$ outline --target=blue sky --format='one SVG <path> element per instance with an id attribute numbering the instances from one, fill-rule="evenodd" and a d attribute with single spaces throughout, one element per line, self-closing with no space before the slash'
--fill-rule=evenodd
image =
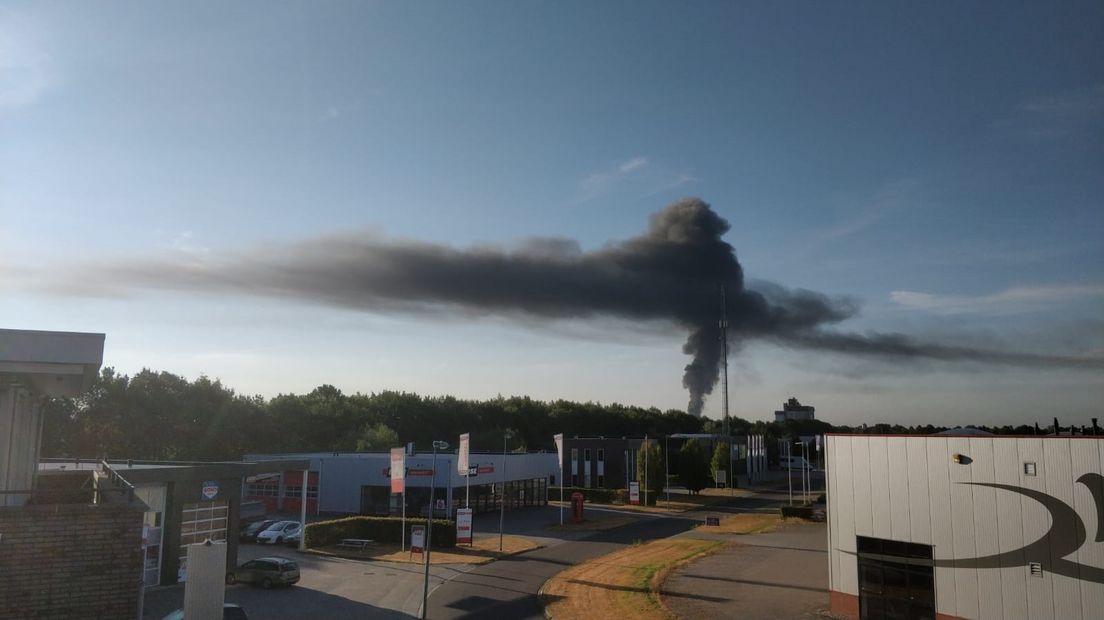
<path id="1" fill-rule="evenodd" d="M 561 322 L 541 327 L 493 318 L 362 313 L 303 303 L 232 295 L 134 291 L 124 297 L 36 291 L 30 274 L 58 273 L 102 260 L 194 259 L 337 232 L 358 232 L 465 247 L 483 244 L 509 246 L 530 236 L 565 236 L 590 249 L 641 233 L 650 213 L 683 196 L 701 196 L 733 225 L 728 235 L 749 278 L 856 298 L 863 312 L 845 328 L 899 332 L 942 342 L 1071 355 L 1104 355 L 1104 9 L 1099 3 L 849 3 L 344 3 L 16 3 L 0 8 L 0 320 L 4 327 L 107 332 L 106 363 L 129 373 L 146 366 L 194 376 L 205 372 L 248 394 L 304 391 L 326 381 L 351 392 L 394 389 L 482 398 L 502 393 L 683 408 L 681 334 L 615 320 Z M 823 418 L 840 422 L 1020 423 L 1057 416 L 1084 424 L 1104 396 L 1102 373 L 1036 368 L 885 364 L 753 343 L 733 359 L 733 412 L 763 419 L 791 394 L 815 405 Z"/>

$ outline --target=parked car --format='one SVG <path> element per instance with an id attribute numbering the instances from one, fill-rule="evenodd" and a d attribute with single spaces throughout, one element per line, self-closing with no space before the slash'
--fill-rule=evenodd
<path id="1" fill-rule="evenodd" d="M 298 582 L 300 578 L 299 568 L 296 562 L 290 559 L 277 556 L 259 558 L 248 561 L 226 575 L 226 584 L 231 585 L 238 583 L 245 583 L 259 585 L 267 589 L 276 586 L 289 586 Z"/>
<path id="2" fill-rule="evenodd" d="M 287 536 L 284 541 L 284 544 L 290 547 L 298 547 L 302 536 L 304 532 L 304 528 L 300 528 L 295 532 Z"/>
<path id="3" fill-rule="evenodd" d="M 263 520 L 246 524 L 242 526 L 239 532 L 239 542 L 256 542 L 257 535 L 265 530 L 269 527 L 277 522 L 276 520 Z"/>
<path id="4" fill-rule="evenodd" d="M 256 542 L 263 544 L 280 544 L 284 542 L 289 535 L 296 533 L 301 529 L 301 524 L 297 521 L 278 521 L 259 533 L 256 538 Z"/>
<path id="5" fill-rule="evenodd" d="M 233 604 L 224 604 L 222 620 L 248 620 L 248 617 L 244 609 L 237 605 Z M 163 617 L 162 620 L 184 620 L 184 609 L 178 609 Z"/>

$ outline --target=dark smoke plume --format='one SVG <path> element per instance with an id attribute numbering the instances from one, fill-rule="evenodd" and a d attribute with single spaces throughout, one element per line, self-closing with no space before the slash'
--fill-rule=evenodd
<path id="1" fill-rule="evenodd" d="M 690 332 L 682 350 L 691 357 L 682 381 L 689 392 L 689 413 L 701 415 L 704 400 L 720 378 L 720 285 L 726 287 L 730 341 L 735 351 L 747 339 L 766 339 L 790 346 L 898 359 L 969 360 L 988 363 L 1101 367 L 1101 360 L 999 352 L 922 343 L 897 334 L 860 335 L 824 330 L 828 326 L 854 316 L 857 310 L 852 303 L 813 292 L 765 284 L 749 290 L 732 247 L 721 239 L 730 225 L 701 200 L 686 198 L 652 215 L 647 233 L 585 253 L 575 242 L 557 239 L 533 239 L 515 249 L 477 248 L 464 250 L 414 241 L 336 235 L 245 253 L 220 254 L 187 263 L 163 261 L 111 265 L 82 276 L 82 281 L 107 287 L 148 287 L 237 293 L 289 298 L 372 311 L 403 311 L 431 309 L 550 318 L 620 317 L 625 319 L 672 321 Z"/>

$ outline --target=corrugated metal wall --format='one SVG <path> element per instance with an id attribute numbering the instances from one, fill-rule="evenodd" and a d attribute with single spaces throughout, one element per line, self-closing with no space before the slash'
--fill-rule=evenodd
<path id="1" fill-rule="evenodd" d="M 24 387 L 14 383 L 4 383 L 0 377 L 0 491 L 28 491 L 32 489 L 37 469 L 39 446 L 39 434 L 41 426 L 41 407 L 32 393 Z M 30 495 L 5 493 L 0 495 L 0 506 L 20 506 L 26 502 Z"/>
<path id="2" fill-rule="evenodd" d="M 1062 618 L 1104 618 L 1104 586 L 1099 576 L 1104 567 L 1104 542 L 1096 542 L 1101 512 L 1088 485 L 1076 481 L 1081 475 L 1104 471 L 1104 438 L 931 437 L 829 435 L 826 440 L 831 590 L 858 596 L 855 536 L 867 536 L 933 545 L 937 612 L 964 618 Z M 1008 485 L 1042 493 L 1074 509 L 1086 529 L 1053 527 L 1050 511 L 1036 499 L 1011 490 L 991 487 L 985 484 Z M 940 561 L 961 560 L 1003 554 L 995 567 L 938 566 Z M 1046 568 L 1041 577 L 1029 575 L 1028 562 L 1042 562 Z M 1045 537 L 1045 542 L 1030 558 L 1023 548 Z M 1036 476 L 1024 475 L 1024 463 L 1035 463 Z M 969 456 L 969 464 L 954 464 L 954 454 Z"/>

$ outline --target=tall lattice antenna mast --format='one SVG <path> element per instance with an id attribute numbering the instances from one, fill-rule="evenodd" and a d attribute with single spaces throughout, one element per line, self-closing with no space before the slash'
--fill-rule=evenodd
<path id="1" fill-rule="evenodd" d="M 729 405 L 728 382 L 728 364 L 727 331 L 728 324 L 727 317 L 726 295 L 725 284 L 722 282 L 720 290 L 721 296 L 721 318 L 719 322 L 721 343 L 722 347 L 722 396 L 723 434 L 727 437 L 729 434 Z"/>

